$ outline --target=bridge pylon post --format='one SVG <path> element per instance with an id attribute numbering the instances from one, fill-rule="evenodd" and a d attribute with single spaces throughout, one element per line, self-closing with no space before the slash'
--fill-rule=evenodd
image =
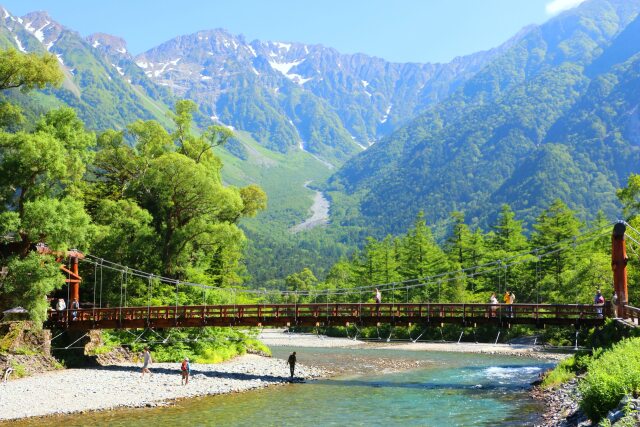
<path id="1" fill-rule="evenodd" d="M 624 222 L 620 221 L 613 226 L 612 241 L 612 265 L 614 289 L 618 299 L 618 317 L 625 318 L 624 308 L 628 303 L 627 272 L 626 267 L 628 262 L 628 258 L 626 252 L 626 243 L 625 238 L 626 226 Z"/>

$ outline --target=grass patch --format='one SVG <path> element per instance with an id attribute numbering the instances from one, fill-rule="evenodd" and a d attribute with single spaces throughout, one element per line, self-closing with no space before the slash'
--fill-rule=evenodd
<path id="1" fill-rule="evenodd" d="M 580 404 L 581 409 L 593 420 L 598 420 L 605 416 L 609 410 L 614 409 L 626 394 L 640 394 L 640 338 L 626 339 L 615 345 L 609 350 L 605 351 L 596 359 L 589 363 L 586 376 L 579 386 L 582 397 Z"/>
<path id="2" fill-rule="evenodd" d="M 13 369 L 13 371 L 12 375 L 16 378 L 21 378 L 26 376 L 27 375 L 27 371 L 24 365 L 21 364 L 16 362 L 11 362 L 11 365 Z"/>
<path id="3" fill-rule="evenodd" d="M 551 371 L 543 379 L 541 386 L 546 389 L 556 388 L 561 385 L 576 377 L 575 368 L 576 362 L 573 356 L 562 361 Z"/>

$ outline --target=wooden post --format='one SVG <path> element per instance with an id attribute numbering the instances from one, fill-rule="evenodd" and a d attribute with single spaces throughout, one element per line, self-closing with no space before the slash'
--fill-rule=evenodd
<path id="1" fill-rule="evenodd" d="M 628 304 L 627 279 L 627 273 L 626 268 L 628 260 L 626 252 L 625 234 L 626 228 L 624 222 L 619 222 L 614 225 L 612 236 L 612 265 L 614 289 L 618 298 L 618 316 L 623 318 L 625 317 L 624 306 Z"/>
<path id="2" fill-rule="evenodd" d="M 74 280 L 69 283 L 70 288 L 71 301 L 79 301 L 79 294 L 80 280 Z M 79 278 L 78 256 L 71 256 L 72 271 L 76 278 Z"/>

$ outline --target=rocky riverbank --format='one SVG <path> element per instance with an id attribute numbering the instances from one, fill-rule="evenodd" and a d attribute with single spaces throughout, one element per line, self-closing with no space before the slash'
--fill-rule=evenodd
<path id="1" fill-rule="evenodd" d="M 545 412 L 542 414 L 543 422 L 536 427 L 591 427 L 601 424 L 593 423 L 579 407 L 580 395 L 578 388 L 580 377 L 577 377 L 563 384 L 556 389 L 550 390 L 545 390 L 539 387 L 535 387 L 531 392 L 532 397 L 545 403 Z M 630 397 L 625 397 L 616 409 L 609 412 L 606 418 L 611 426 L 622 425 L 620 426 L 640 425 L 640 399 L 634 399 Z M 630 414 L 626 414 L 627 409 L 634 411 Z"/>
<path id="2" fill-rule="evenodd" d="M 580 398 L 578 390 L 578 379 L 574 378 L 556 389 L 550 390 L 543 389 L 537 386 L 532 389 L 531 394 L 533 398 L 544 402 L 545 411 L 542 415 L 543 422 L 538 427 L 584 427 L 592 425 L 587 417 L 579 408 L 578 403 Z"/>
<path id="3" fill-rule="evenodd" d="M 239 392 L 289 383 L 289 370 L 284 360 L 251 355 L 246 355 L 226 362 L 214 365 L 204 365 L 192 364 L 192 378 L 187 386 L 182 387 L 178 363 L 159 363 L 150 365 L 153 375 L 142 378 L 139 365 L 125 364 L 83 369 L 70 369 L 53 372 L 0 384 L 0 419 L 5 421 L 22 418 L 129 407 L 159 406 L 176 399 Z M 326 371 L 319 368 L 296 365 L 296 378 L 318 378 L 326 375 Z"/>

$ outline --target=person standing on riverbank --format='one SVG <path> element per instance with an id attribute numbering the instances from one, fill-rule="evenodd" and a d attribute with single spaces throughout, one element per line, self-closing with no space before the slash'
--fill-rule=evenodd
<path id="1" fill-rule="evenodd" d="M 375 288 L 375 295 L 376 311 L 376 315 L 379 316 L 380 312 L 381 297 L 381 293 L 379 289 L 377 288 Z"/>
<path id="2" fill-rule="evenodd" d="M 188 357 L 185 357 L 181 365 L 181 377 L 182 375 L 181 384 L 183 385 L 187 385 L 189 381 L 190 371 L 190 365 Z"/>
<path id="3" fill-rule="evenodd" d="M 149 351 L 149 347 L 144 349 L 143 358 L 142 377 L 144 377 L 144 374 L 147 373 L 151 376 L 152 374 L 148 366 L 152 363 L 152 359 Z"/>
<path id="4" fill-rule="evenodd" d="M 294 351 L 289 357 L 287 361 L 288 366 L 289 364 L 290 372 L 290 376 L 293 380 L 294 376 L 294 375 L 296 360 L 296 352 Z"/>

